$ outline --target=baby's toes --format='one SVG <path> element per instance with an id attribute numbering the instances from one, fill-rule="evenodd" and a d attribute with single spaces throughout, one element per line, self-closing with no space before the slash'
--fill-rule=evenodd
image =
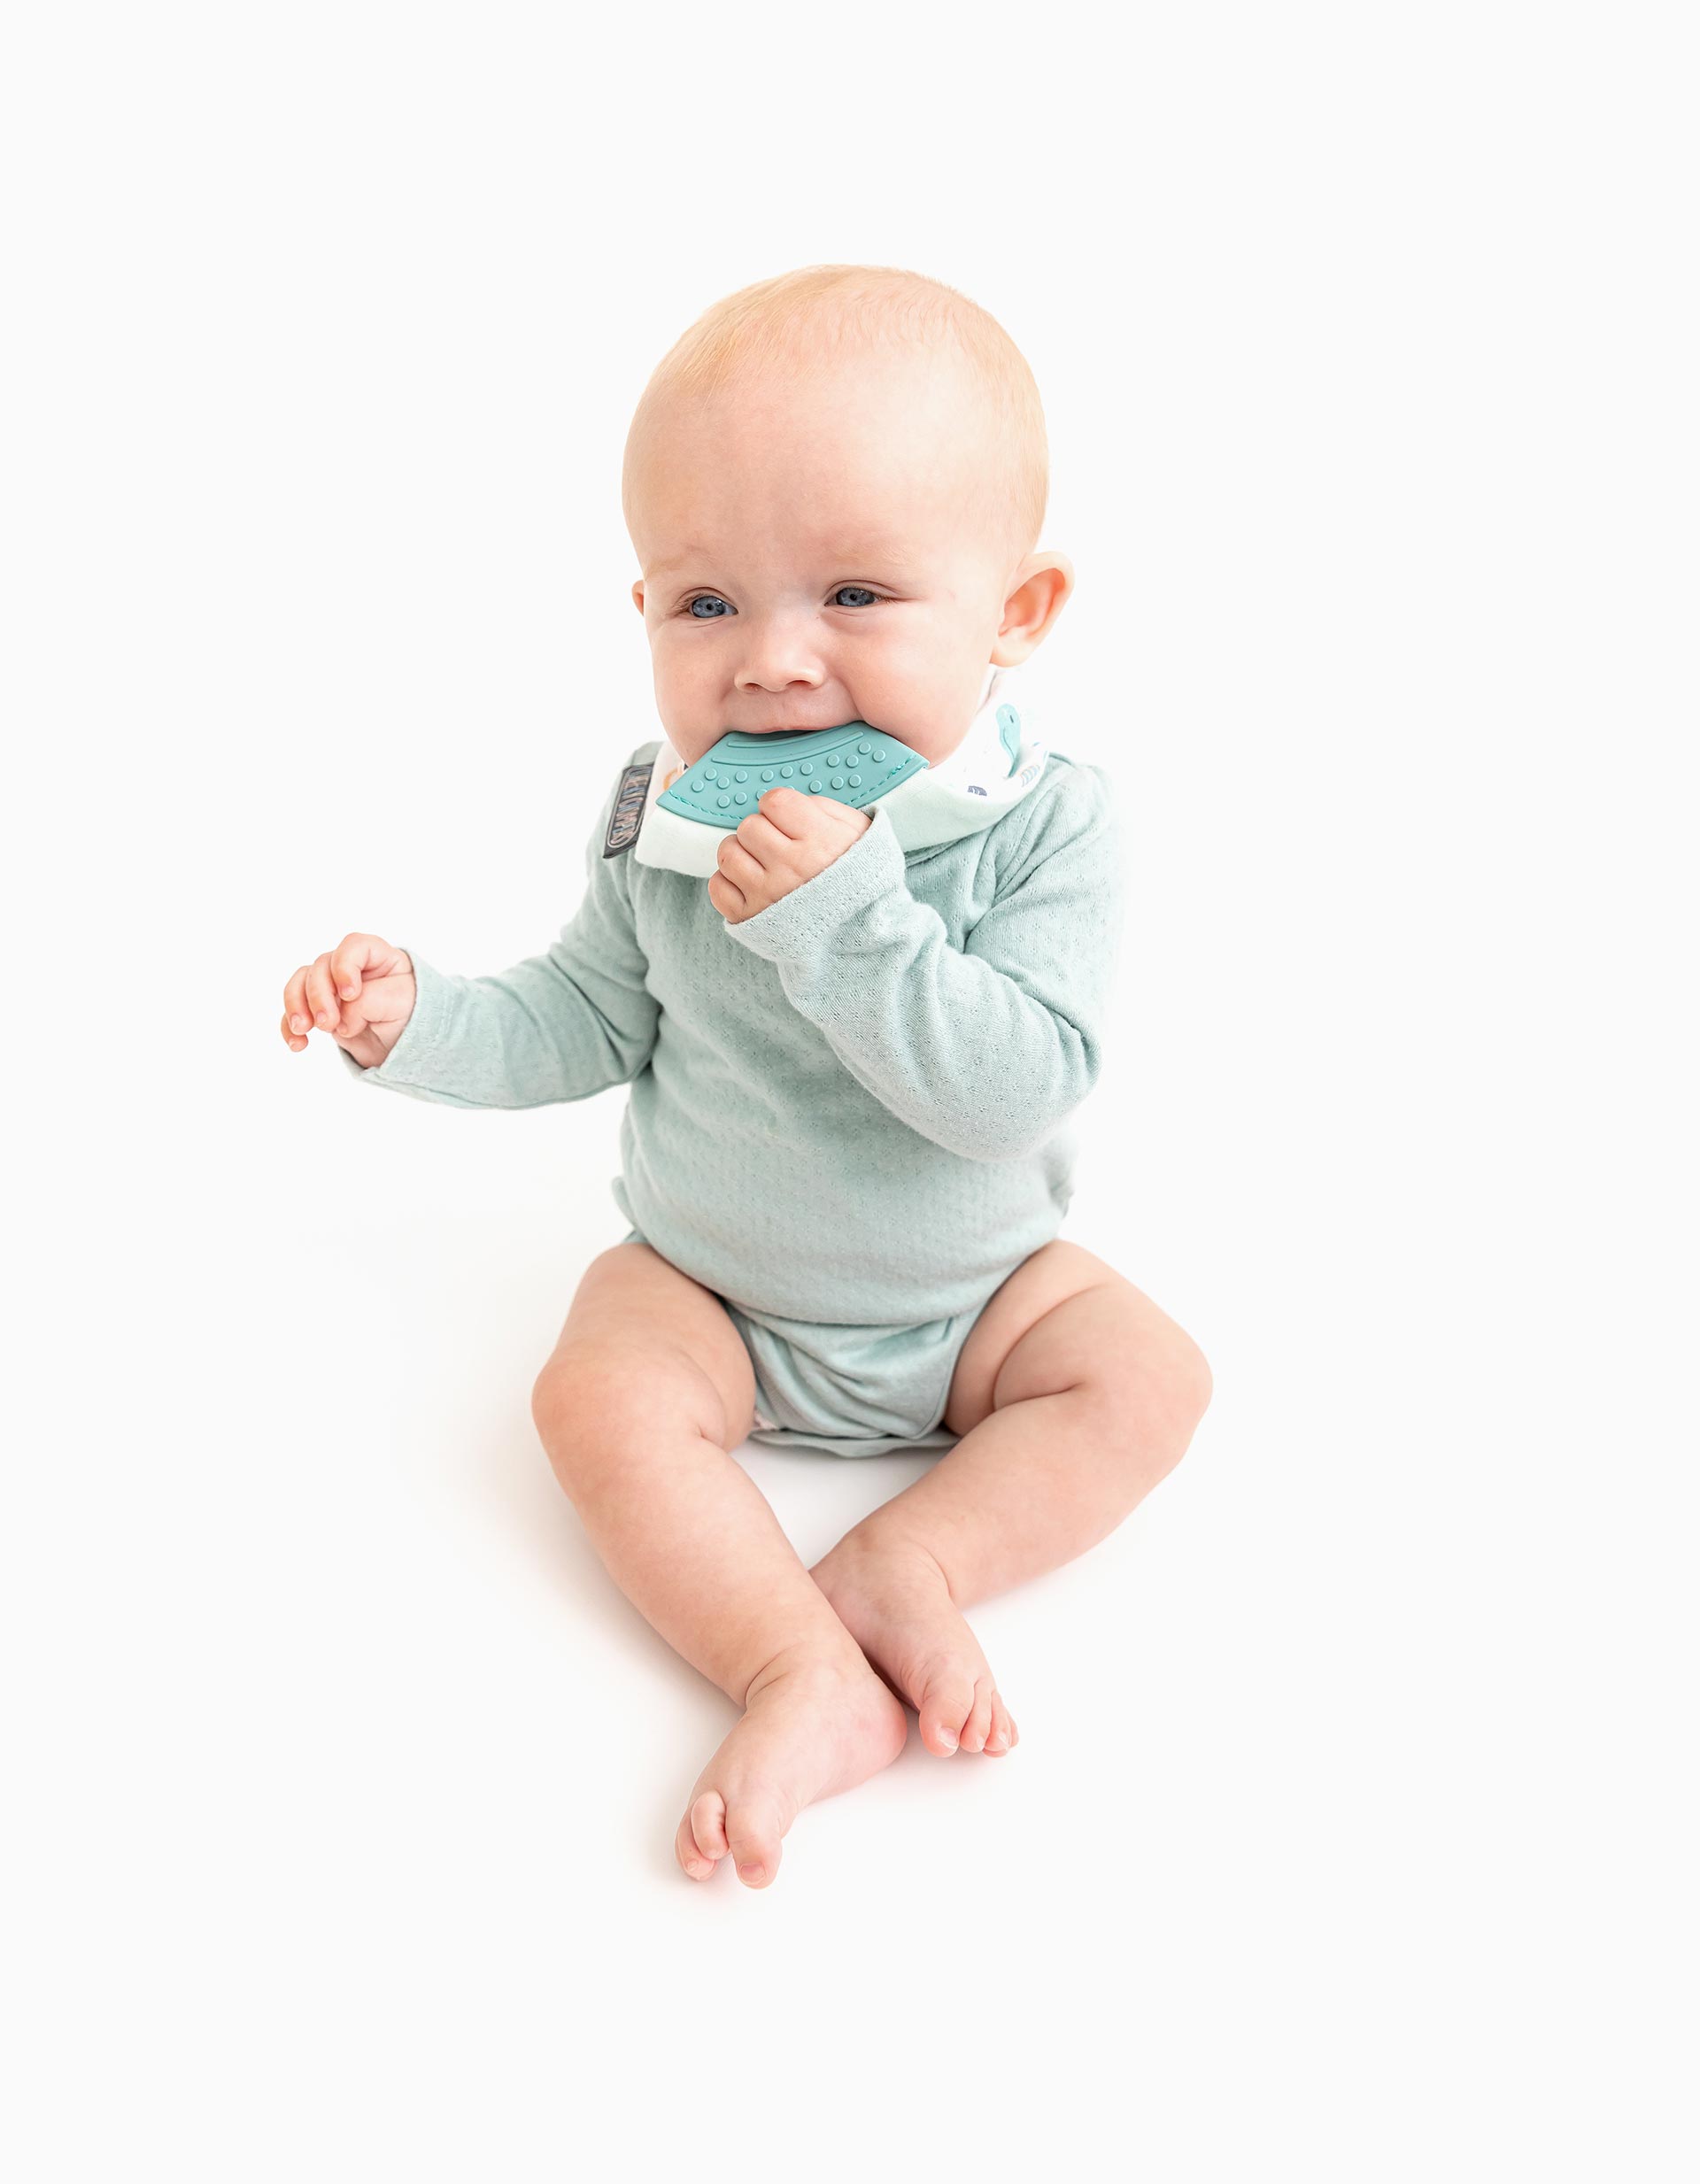
<path id="1" fill-rule="evenodd" d="M 976 1698 L 974 1681 L 965 1671 L 947 1667 L 926 1683 L 917 1711 L 923 1740 L 934 1756 L 947 1756 L 954 1753 L 962 1739 L 963 1727 L 971 1712 Z"/>
<path id="2" fill-rule="evenodd" d="M 781 1856 L 778 1813 L 760 1797 L 734 1798 L 726 1817 L 725 1832 L 739 1880 L 751 1887 L 763 1887 L 769 1884 L 777 1870 Z"/>
<path id="3" fill-rule="evenodd" d="M 1004 1756 L 1011 1748 L 1015 1740 L 1014 1725 L 1001 1697 L 994 1691 L 993 1697 L 991 1728 L 985 1747 L 987 1756 Z"/>
<path id="4" fill-rule="evenodd" d="M 729 1847 L 724 1827 L 724 1802 L 719 1792 L 708 1791 L 695 1799 L 680 1825 L 676 1839 L 676 1852 L 684 1871 L 692 1879 L 702 1879 L 712 1874 L 716 1861 L 726 1855 Z"/>
<path id="5" fill-rule="evenodd" d="M 962 1748 L 977 1753 L 984 1749 L 991 1727 L 994 1690 L 988 1679 L 981 1679 L 976 1682 L 973 1703 L 961 1734 Z"/>
<path id="6" fill-rule="evenodd" d="M 715 1862 L 705 1855 L 697 1844 L 688 1816 L 681 1823 L 676 1837 L 676 1854 L 684 1871 L 691 1878 L 697 1880 L 706 1879 L 714 1872 Z"/>

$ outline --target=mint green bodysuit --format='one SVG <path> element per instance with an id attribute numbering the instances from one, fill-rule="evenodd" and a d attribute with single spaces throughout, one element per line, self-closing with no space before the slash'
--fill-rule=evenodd
<path id="1" fill-rule="evenodd" d="M 1030 792 L 982 832 L 905 853 L 884 811 L 833 864 L 753 916 L 732 924 L 711 903 L 706 880 L 601 853 L 618 785 L 612 783 L 585 852 L 587 886 L 578 908 L 549 950 L 495 976 L 442 973 L 410 950 L 418 989 L 413 1015 L 381 1066 L 343 1062 L 361 1083 L 452 1106 L 510 1108 L 580 1100 L 616 1084 L 630 1085 L 613 1195 L 632 1233 L 720 1297 L 750 1352 L 757 1382 L 755 1439 L 861 1455 L 953 1442 L 942 1421 L 956 1359 L 978 1315 L 1010 1272 L 1056 1234 L 1071 1195 L 1075 1141 L 1068 1119 L 1094 1084 L 1120 937 L 1124 886 L 1109 776 L 1053 750 Z M 640 765 L 662 747 L 651 741 L 631 753 Z"/>

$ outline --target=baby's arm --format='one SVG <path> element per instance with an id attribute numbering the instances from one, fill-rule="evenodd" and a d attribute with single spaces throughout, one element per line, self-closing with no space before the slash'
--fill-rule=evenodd
<path id="1" fill-rule="evenodd" d="M 399 963 L 409 963 L 416 993 L 403 1029 L 380 1060 L 330 1024 L 346 1067 L 358 1080 L 427 1100 L 466 1107 L 516 1108 L 578 1100 L 639 1075 L 654 1046 L 661 1008 L 644 984 L 647 963 L 635 935 L 625 858 L 606 859 L 600 854 L 618 782 L 606 800 L 585 849 L 586 890 L 577 911 L 548 950 L 498 974 L 468 977 L 441 972 L 413 952 L 390 951 Z"/>
<path id="2" fill-rule="evenodd" d="M 1099 768 L 1074 764 L 1033 812 L 1027 830 L 1010 848 L 994 901 L 957 951 L 937 912 L 908 893 L 902 850 L 883 814 L 836 861 L 754 916 L 728 923 L 727 931 L 777 966 L 787 998 L 819 1027 L 844 1064 L 892 1113 L 934 1142 L 971 1159 L 1016 1158 L 1042 1141 L 1089 1092 L 1100 1069 L 1101 1025 L 1119 944 L 1123 890 L 1119 850 L 1107 783 Z"/>

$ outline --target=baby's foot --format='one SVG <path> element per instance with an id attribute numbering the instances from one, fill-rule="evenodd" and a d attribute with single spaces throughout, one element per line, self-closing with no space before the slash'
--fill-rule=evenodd
<path id="1" fill-rule="evenodd" d="M 1018 1740 L 1016 1726 L 995 1687 L 985 1655 L 952 1600 L 941 1566 L 925 1549 L 912 1542 L 860 1539 L 853 1532 L 810 1572 L 866 1655 L 917 1711 L 923 1744 L 935 1755 L 947 1757 L 958 1748 L 1004 1756 Z"/>
<path id="2" fill-rule="evenodd" d="M 876 1674 L 846 1647 L 843 1660 L 813 1655 L 782 1655 L 750 1686 L 745 1714 L 699 1777 L 676 1838 L 676 1854 L 688 1876 L 704 1880 L 730 1852 L 740 1881 L 756 1888 L 769 1884 L 778 1868 L 781 1840 L 803 1806 L 857 1785 L 896 1759 L 908 1739 L 905 1709 Z"/>

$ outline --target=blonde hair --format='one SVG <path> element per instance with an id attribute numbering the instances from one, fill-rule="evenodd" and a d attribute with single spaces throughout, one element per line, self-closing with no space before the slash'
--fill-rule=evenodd
<path id="1" fill-rule="evenodd" d="M 990 526 L 1008 540 L 1012 565 L 1034 550 L 1048 499 L 1048 445 L 1039 390 L 1024 357 L 998 321 L 964 293 L 928 275 L 893 266 L 826 263 L 801 267 L 749 285 L 712 305 L 682 335 L 652 373 L 634 414 L 627 442 L 622 497 L 630 522 L 635 450 L 652 415 L 668 397 L 713 392 L 748 368 L 755 371 L 872 348 L 954 343 L 987 412 L 985 479 L 979 498 Z"/>

